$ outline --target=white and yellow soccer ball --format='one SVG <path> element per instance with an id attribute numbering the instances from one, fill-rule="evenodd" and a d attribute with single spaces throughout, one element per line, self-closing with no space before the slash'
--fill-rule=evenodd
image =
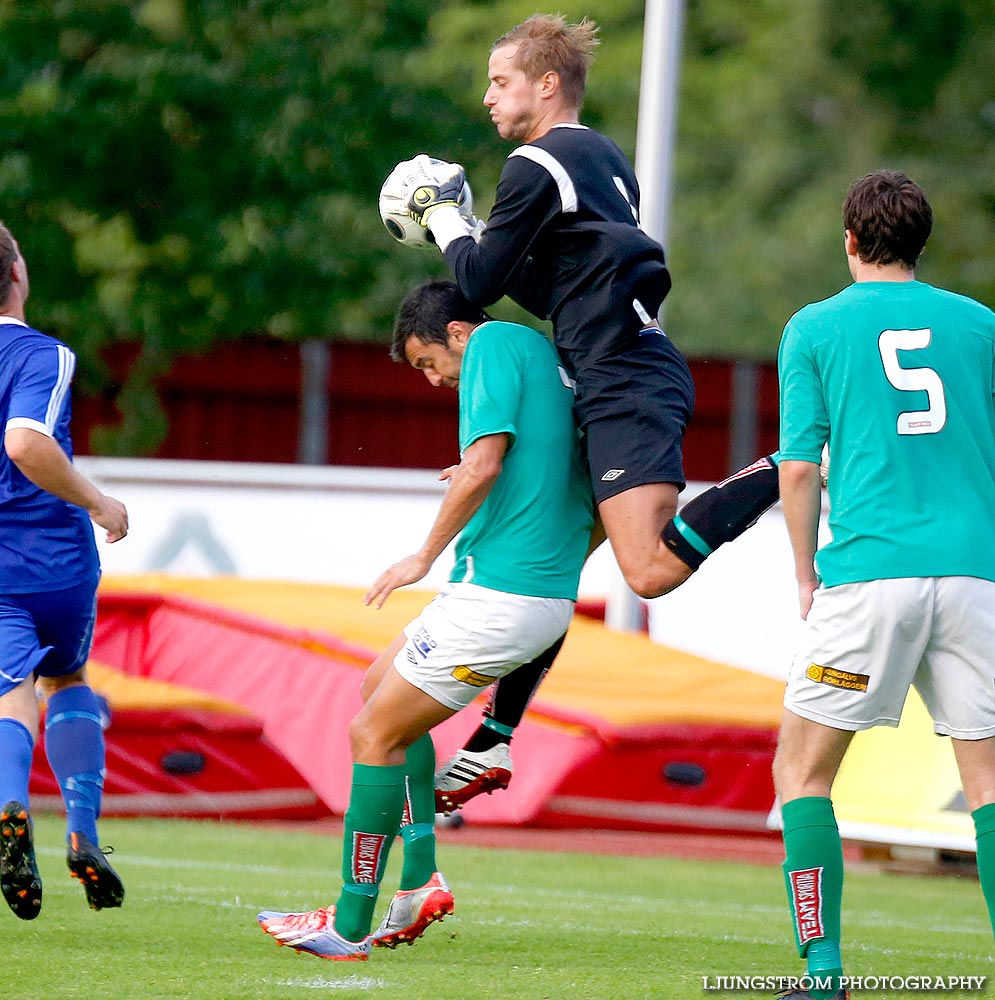
<path id="1" fill-rule="evenodd" d="M 385 180 L 379 195 L 379 213 L 387 232 L 402 245 L 415 248 L 424 248 L 434 246 L 434 241 L 427 228 L 412 218 L 407 209 L 408 198 L 414 189 L 433 177 L 435 173 L 451 169 L 456 165 L 422 154 L 411 159 L 398 163 Z M 468 182 L 465 178 L 459 198 L 458 210 L 472 225 L 476 223 L 472 213 L 473 196 Z"/>

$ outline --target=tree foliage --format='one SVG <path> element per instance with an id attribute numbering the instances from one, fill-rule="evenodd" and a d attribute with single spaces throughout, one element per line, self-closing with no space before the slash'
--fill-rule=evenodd
<path id="1" fill-rule="evenodd" d="M 748 17 L 734 0 L 690 3 L 682 95 L 675 227 L 672 244 L 676 286 L 670 315 L 682 343 L 693 352 L 772 357 L 784 322 L 802 304 L 834 293 L 849 281 L 842 252 L 841 201 L 851 181 L 881 166 L 904 170 L 924 186 L 934 207 L 937 224 L 918 276 L 995 304 L 995 272 L 991 267 L 995 233 L 995 106 L 984 67 L 995 45 L 995 23 L 985 5 L 941 0 L 926 5 L 909 0 L 769 0 L 751 5 Z"/>
<path id="2" fill-rule="evenodd" d="M 123 451 L 149 449 L 157 438 L 147 385 L 175 353 L 195 351 L 219 339 L 266 332 L 280 337 L 361 336 L 384 330 L 400 292 L 425 272 L 443 270 L 438 257 L 399 253 L 379 223 L 375 205 L 380 182 L 396 160 L 411 154 L 429 123 L 455 121 L 447 93 L 413 85 L 404 71 L 405 54 L 421 42 L 434 3 L 424 0 L 336 3 L 312 0 L 144 0 L 89 0 L 0 7 L 5 46 L 0 104 L 0 214 L 19 238 L 33 277 L 32 320 L 70 340 L 80 356 L 82 389 L 97 389 L 108 377 L 101 367 L 99 350 L 113 340 L 137 340 L 142 350 L 119 399 L 126 425 L 114 447 Z"/>
<path id="3" fill-rule="evenodd" d="M 949 0 L 761 0 L 745 5 L 735 0 L 687 0 L 679 98 L 675 188 L 667 250 L 676 283 L 666 305 L 667 329 L 688 354 L 765 359 L 774 356 L 784 322 L 805 302 L 831 295 L 849 281 L 842 249 L 841 203 L 851 181 L 881 165 L 905 170 L 928 190 L 938 221 L 919 276 L 995 304 L 995 110 L 987 68 L 995 43 L 991 4 Z M 602 28 L 602 43 L 589 78 L 584 121 L 611 134 L 630 155 L 635 154 L 644 5 L 630 0 L 601 3 L 596 12 L 581 2 L 556 6 L 571 19 L 594 13 Z M 474 67 L 473 87 L 461 89 L 467 120 L 482 118 L 479 100 L 486 83 L 486 43 L 533 11 L 533 4 L 502 0 L 491 4 L 449 3 L 433 15 L 422 52 L 412 57 L 421 78 L 444 87 L 451 65 Z M 462 144 L 441 154 L 466 161 L 481 203 L 492 189 L 506 149 Z"/>
<path id="4" fill-rule="evenodd" d="M 5 59 L 0 67 L 0 215 L 19 238 L 33 273 L 33 322 L 71 341 L 80 356 L 82 388 L 97 391 L 107 381 L 100 350 L 113 341 L 135 341 L 142 346 L 119 402 L 127 420 L 114 449 L 137 452 L 154 446 L 157 430 L 146 387 L 176 352 L 197 351 L 220 339 L 265 332 L 282 337 L 384 337 L 399 297 L 417 280 L 445 273 L 439 255 L 398 249 L 383 232 L 375 209 L 379 184 L 396 161 L 423 150 L 464 162 L 485 213 L 508 148 L 493 133 L 481 104 L 490 42 L 535 10 L 531 0 L 239 0 L 64 0 L 24 4 L 0 0 Z M 990 4 L 957 0 L 755 0 L 688 0 L 681 74 L 676 180 L 668 252 L 676 282 L 667 304 L 667 327 L 688 354 L 772 357 L 784 322 L 802 303 L 831 294 L 847 281 L 838 206 L 850 181 L 878 165 L 904 169 L 925 186 L 938 220 L 920 276 L 995 302 L 995 110 L 989 81 L 995 30 Z M 644 9 L 639 0 L 603 0 L 596 10 L 573 2 L 556 6 L 568 17 L 597 16 L 603 42 L 590 78 L 584 118 L 634 154 Z"/>

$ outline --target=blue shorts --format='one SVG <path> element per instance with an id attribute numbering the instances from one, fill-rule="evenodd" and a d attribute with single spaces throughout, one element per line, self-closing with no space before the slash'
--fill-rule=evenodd
<path id="1" fill-rule="evenodd" d="M 633 349 L 590 365 L 577 374 L 575 409 L 585 439 L 593 490 L 597 504 L 633 487 L 653 483 L 675 483 L 681 491 L 685 485 L 683 466 L 683 438 L 694 407 L 695 393 L 690 371 L 682 354 L 658 328 L 644 330 Z"/>
<path id="2" fill-rule="evenodd" d="M 88 658 L 92 641 L 96 612 L 96 581 L 90 581 L 70 588 L 45 592 L 0 596 L 0 696 L 19 686 L 32 673 L 38 676 L 57 676 L 73 674 L 83 668 Z"/>

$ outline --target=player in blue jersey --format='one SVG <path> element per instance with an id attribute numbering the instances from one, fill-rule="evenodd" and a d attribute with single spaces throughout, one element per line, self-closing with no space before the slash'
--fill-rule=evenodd
<path id="1" fill-rule="evenodd" d="M 33 919 L 40 911 L 43 890 L 33 851 L 27 782 L 40 723 L 35 683 L 47 700 L 45 750 L 67 806 L 67 860 L 71 875 L 82 882 L 91 908 L 119 907 L 125 894 L 119 878 L 96 845 L 104 766 L 104 745 L 99 703 L 86 681 L 85 669 L 94 625 L 99 563 L 90 519 L 105 529 L 108 543 L 125 537 L 129 523 L 125 506 L 96 489 L 72 464 L 69 391 L 75 367 L 75 354 L 65 345 L 29 327 L 24 316 L 29 287 L 27 266 L 11 233 L 0 222 L 0 413 L 4 426 L 0 463 L 0 804 L 0 890 L 12 911 L 22 919 Z"/>
<path id="2" fill-rule="evenodd" d="M 413 217 L 428 227 L 465 297 L 484 308 L 506 294 L 539 318 L 552 320 L 554 344 L 576 389 L 576 415 L 585 437 L 590 474 L 599 513 L 625 579 L 640 597 L 657 597 L 684 583 L 715 548 L 737 537 L 777 500 L 776 456 L 761 459 L 677 510 L 678 495 L 685 486 L 682 455 L 684 432 L 693 408 L 694 388 L 686 361 L 659 326 L 656 315 L 672 283 L 661 246 L 638 227 L 639 191 L 633 168 L 615 142 L 579 122 L 588 66 L 598 43 L 596 26 L 588 19 L 572 25 L 559 16 L 535 15 L 505 34 L 492 48 L 488 69 L 490 84 L 482 100 L 501 137 L 518 142 L 502 169 L 494 205 L 478 242 L 474 227 L 457 211 L 457 198 L 463 184 L 463 169 L 444 164 L 413 188 L 407 205 Z"/>
<path id="3" fill-rule="evenodd" d="M 354 767 L 349 809 L 345 818 L 342 890 L 335 905 L 304 913 L 262 912 L 258 919 L 264 930 L 281 943 L 332 960 L 364 960 L 373 944 L 390 947 L 417 938 L 428 924 L 453 910 L 453 897 L 435 866 L 434 749 L 429 731 L 472 701 L 484 688 L 538 657 L 563 635 L 572 616 L 579 578 L 593 528 L 593 504 L 572 414 L 572 395 L 551 343 L 537 331 L 515 324 L 492 321 L 447 281 L 416 288 L 402 303 L 394 335 L 395 350 L 436 385 L 458 387 L 460 464 L 443 472 L 450 485 L 424 545 L 382 573 L 365 597 L 379 608 L 394 589 L 420 580 L 454 537 L 456 562 L 448 585 L 370 667 L 363 684 L 364 706 L 350 727 Z M 379 929 L 370 936 L 373 912 L 389 847 L 400 829 L 405 845 L 401 884 Z"/>
<path id="4" fill-rule="evenodd" d="M 855 731 L 879 725 L 897 726 L 910 685 L 923 697 L 938 735 L 949 736 L 975 826 L 980 883 L 995 927 L 995 688 L 992 684 L 995 614 L 995 314 L 977 302 L 919 281 L 914 269 L 932 228 L 932 211 L 921 189 L 900 172 L 880 170 L 854 183 L 844 202 L 845 251 L 854 283 L 830 299 L 803 307 L 785 327 L 779 353 L 781 496 L 793 551 L 804 632 L 787 684 L 774 776 L 783 817 L 786 858 L 784 869 L 798 949 L 827 989 L 791 993 L 795 997 L 841 997 L 840 923 L 843 875 L 842 850 L 830 795 L 836 774 Z M 831 540 L 816 554 L 820 502 L 820 456 L 828 442 Z"/>

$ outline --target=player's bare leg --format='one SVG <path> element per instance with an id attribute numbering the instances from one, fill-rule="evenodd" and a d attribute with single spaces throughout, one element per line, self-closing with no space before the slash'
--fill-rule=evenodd
<path id="1" fill-rule="evenodd" d="M 662 535 L 665 525 L 677 514 L 678 488 L 672 482 L 636 486 L 599 503 L 598 511 L 624 578 L 635 593 L 646 599 L 666 594 L 686 581 L 695 570 L 666 547 Z"/>
<path id="2" fill-rule="evenodd" d="M 598 509 L 624 577 L 636 594 L 646 599 L 662 596 L 684 583 L 714 550 L 742 534 L 779 499 L 777 455 L 760 459 L 689 501 L 677 515 L 677 485 L 669 483 L 639 485 L 601 502 Z"/>
<path id="3" fill-rule="evenodd" d="M 783 714 L 773 766 L 775 790 L 781 803 L 809 796 L 829 797 L 834 780 L 854 734 L 816 723 L 785 710 Z"/>
<path id="4" fill-rule="evenodd" d="M 967 805 L 972 812 L 984 806 L 995 803 L 995 737 L 978 740 L 968 740 L 952 739 L 952 744 L 959 771 Z"/>
<path id="5" fill-rule="evenodd" d="M 364 676 L 361 687 L 361 694 L 364 702 L 368 701 L 379 684 L 387 670 L 391 667 L 397 654 L 405 644 L 406 638 L 402 632 L 389 645 L 373 662 L 367 670 Z"/>
<path id="6" fill-rule="evenodd" d="M 350 739 L 354 763 L 369 766 L 387 766 L 404 765 L 406 749 L 422 736 L 455 713 L 453 709 L 443 705 L 404 679 L 391 665 L 384 673 L 375 690 L 350 726 Z"/>

